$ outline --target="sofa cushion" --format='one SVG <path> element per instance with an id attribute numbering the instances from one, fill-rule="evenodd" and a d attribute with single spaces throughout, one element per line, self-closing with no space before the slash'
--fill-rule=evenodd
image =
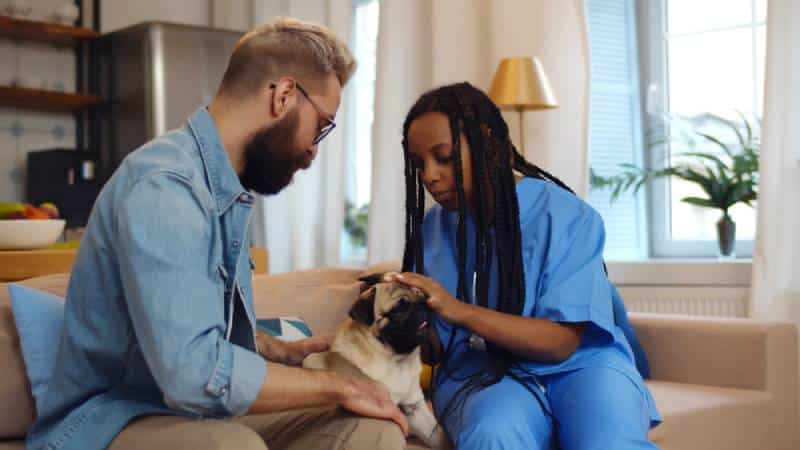
<path id="1" fill-rule="evenodd" d="M 346 319 L 349 309 L 358 296 L 360 284 L 357 280 L 359 271 L 344 269 L 319 269 L 275 275 L 254 275 L 253 280 L 253 293 L 257 317 L 302 316 L 314 334 L 333 332 L 339 324 Z"/>
<path id="2" fill-rule="evenodd" d="M 0 365 L 3 376 L 3 381 L 0 385 L 0 411 L 14 411 L 14 414 L 0 414 L 0 439 L 19 439 L 24 437 L 31 425 L 35 417 L 35 407 L 22 356 L 6 283 L 0 283 Z M 20 283 L 37 289 L 46 291 L 64 297 L 70 276 L 66 274 L 60 274 L 34 278 Z"/>
<path id="3" fill-rule="evenodd" d="M 0 441 L 0 450 L 25 450 L 25 441 L 21 440 L 14 441 Z"/>
<path id="4" fill-rule="evenodd" d="M 312 336 L 312 332 L 303 318 L 293 316 L 284 316 L 286 317 L 268 318 L 257 318 L 257 327 L 265 333 L 280 340 L 289 342 L 304 339 Z"/>
<path id="5" fill-rule="evenodd" d="M 770 430 L 764 417 L 768 417 L 774 401 L 769 393 L 761 391 L 725 388 L 659 381 L 647 381 L 664 422 L 650 432 L 650 437 L 661 450 L 687 449 L 702 450 L 739 448 L 743 449 L 770 448 Z"/>
<path id="6" fill-rule="evenodd" d="M 19 337 L 27 374 L 36 403 L 37 410 L 41 410 L 44 394 L 51 378 L 58 352 L 59 343 L 64 319 L 64 299 L 53 294 L 14 283 L 8 285 L 15 322 Z"/>

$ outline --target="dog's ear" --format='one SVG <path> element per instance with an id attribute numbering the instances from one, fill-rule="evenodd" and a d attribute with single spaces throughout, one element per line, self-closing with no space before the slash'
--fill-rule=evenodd
<path id="1" fill-rule="evenodd" d="M 359 299 L 354 303 L 349 312 L 349 316 L 354 320 L 370 327 L 375 321 L 374 309 L 375 301 L 375 288 L 371 288 L 362 294 Z"/>
<path id="2" fill-rule="evenodd" d="M 384 281 L 385 273 L 379 272 L 360 277 L 358 280 L 363 283 L 361 290 L 363 292 L 377 284 Z"/>
<path id="3" fill-rule="evenodd" d="M 443 352 L 441 342 L 437 331 L 434 326 L 430 325 L 425 332 L 426 335 L 424 339 L 421 339 L 420 345 L 421 351 L 421 358 L 423 362 L 429 365 L 434 366 L 438 365 L 442 360 L 442 356 Z"/>

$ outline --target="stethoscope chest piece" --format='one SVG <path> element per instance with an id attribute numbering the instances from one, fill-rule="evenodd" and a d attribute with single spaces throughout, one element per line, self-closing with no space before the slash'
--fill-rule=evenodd
<path id="1" fill-rule="evenodd" d="M 476 334 L 472 333 L 468 341 L 469 346 L 474 350 L 481 351 L 486 351 L 486 343 L 484 339 Z"/>

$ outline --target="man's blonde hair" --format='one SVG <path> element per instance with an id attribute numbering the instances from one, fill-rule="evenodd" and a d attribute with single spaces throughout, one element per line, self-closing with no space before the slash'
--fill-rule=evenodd
<path id="1" fill-rule="evenodd" d="M 292 18 L 279 18 L 255 28 L 242 37 L 234 49 L 220 87 L 220 93 L 227 96 L 238 97 L 255 94 L 266 83 L 282 76 L 292 76 L 302 83 L 321 89 L 323 77 L 334 73 L 343 87 L 353 75 L 357 64 L 347 45 L 330 30 L 321 25 Z"/>

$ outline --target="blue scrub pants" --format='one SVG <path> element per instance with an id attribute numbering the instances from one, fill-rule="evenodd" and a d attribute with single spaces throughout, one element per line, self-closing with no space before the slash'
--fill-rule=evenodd
<path id="1" fill-rule="evenodd" d="M 610 450 L 658 449 L 648 439 L 648 431 L 651 425 L 646 397 L 626 375 L 614 369 L 601 367 L 593 367 L 541 377 L 540 381 L 546 388 L 546 394 L 539 397 L 557 419 L 558 427 L 554 430 L 552 421 L 529 391 L 513 379 L 506 377 L 501 382 L 472 394 L 464 405 L 462 415 L 456 412 L 444 419 L 446 428 L 459 450 L 549 450 L 557 446 L 562 450 Z M 439 388 L 447 399 L 457 387 L 456 383 L 445 381 Z M 541 393 L 534 383 L 530 383 L 531 388 Z M 553 431 L 557 431 L 557 444 L 553 438 Z"/>

